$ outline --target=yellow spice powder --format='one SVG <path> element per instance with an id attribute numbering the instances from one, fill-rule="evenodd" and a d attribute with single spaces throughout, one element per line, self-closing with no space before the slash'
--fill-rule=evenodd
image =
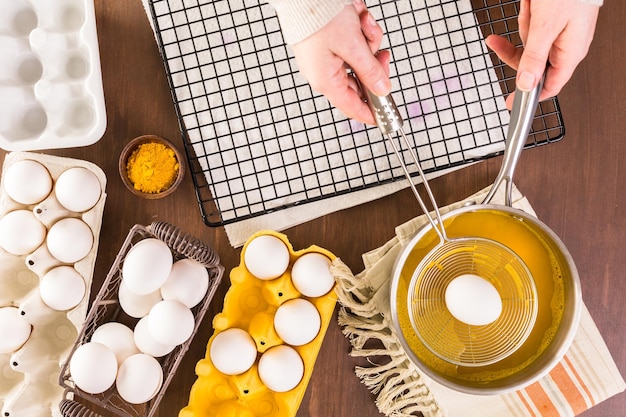
<path id="1" fill-rule="evenodd" d="M 179 163 L 173 150 L 165 145 L 158 143 L 150 142 L 139 145 L 137 149 L 133 151 L 127 162 L 127 174 L 135 189 L 145 193 L 158 193 L 166 190 L 173 184 L 178 174 L 179 168 Z"/>

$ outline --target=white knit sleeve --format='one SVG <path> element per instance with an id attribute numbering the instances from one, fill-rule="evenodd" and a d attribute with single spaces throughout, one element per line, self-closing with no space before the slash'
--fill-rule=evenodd
<path id="1" fill-rule="evenodd" d="M 603 4 L 603 0 L 578 0 L 584 3 L 593 4 L 593 5 L 602 6 Z"/>
<path id="2" fill-rule="evenodd" d="M 336 16 L 347 4 L 351 4 L 352 0 L 267 0 L 275 9 L 280 23 L 283 36 L 287 44 L 294 44 L 302 40 L 311 35 L 320 29 Z"/>

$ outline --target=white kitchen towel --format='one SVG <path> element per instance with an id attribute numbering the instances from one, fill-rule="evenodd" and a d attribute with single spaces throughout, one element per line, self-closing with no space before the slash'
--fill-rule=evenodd
<path id="1" fill-rule="evenodd" d="M 295 70 L 296 64 L 285 45 L 272 7 L 260 1 L 143 0 L 170 75 L 171 86 L 182 123 L 222 220 L 227 222 L 225 228 L 232 246 L 241 246 L 251 234 L 261 229 L 282 230 L 332 212 L 388 195 L 407 186 L 407 181 L 388 182 L 392 177 L 402 177 L 402 170 L 390 146 L 375 127 L 370 128 L 346 119 L 321 96 L 314 94 Z M 501 151 L 504 147 L 504 129 L 509 119 L 500 87 L 469 0 L 442 3 L 429 0 L 371 2 L 368 6 L 387 34 L 383 46 L 392 52 L 391 74 L 395 89 L 394 97 L 405 118 L 404 129 L 414 143 L 423 168 L 441 176 L 448 169 L 458 169 L 462 163 Z"/>
<path id="2" fill-rule="evenodd" d="M 579 329 L 570 348 L 563 359 L 544 377 L 524 389 L 503 395 L 483 396 L 465 394 L 447 388 L 423 375 L 409 359 L 402 347 L 390 321 L 389 288 L 394 265 L 402 248 L 428 220 L 423 214 L 397 227 L 396 236 L 382 246 L 363 255 L 365 269 L 355 276 L 339 259 L 334 262 L 333 272 L 338 282 L 337 292 L 340 304 L 339 323 L 352 344 L 352 356 L 367 358 L 370 365 L 356 368 L 355 373 L 369 389 L 377 395 L 376 403 L 382 414 L 391 417 L 410 417 L 418 410 L 428 417 L 572 417 L 624 390 L 626 385 L 587 309 L 583 308 Z M 514 187 L 513 206 L 535 216 L 529 201 Z M 481 202 L 488 191 L 483 190 L 463 201 L 442 208 L 442 213 L 461 206 L 468 201 Z M 504 194 L 501 188 L 493 200 L 494 204 L 504 204 Z M 371 348 L 380 344 L 385 348 Z"/>

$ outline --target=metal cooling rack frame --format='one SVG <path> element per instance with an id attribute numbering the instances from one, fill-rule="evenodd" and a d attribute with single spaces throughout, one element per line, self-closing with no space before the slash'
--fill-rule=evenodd
<path id="1" fill-rule="evenodd" d="M 313 92 L 298 72 L 293 56 L 283 40 L 278 20 L 272 7 L 258 0 L 149 0 L 153 26 L 166 71 L 203 220 L 208 226 L 220 226 L 301 204 L 347 193 L 405 178 L 396 158 L 375 126 L 367 126 L 348 120 L 321 96 Z M 392 51 L 391 75 L 394 97 L 405 120 L 405 131 L 414 143 L 425 173 L 456 167 L 501 154 L 508 120 L 503 98 L 514 90 L 514 72 L 485 48 L 483 38 L 491 34 L 503 35 L 516 45 L 521 44 L 517 26 L 518 2 L 505 0 L 379 0 L 366 3 L 386 34 L 382 47 Z M 540 103 L 526 147 L 533 147 L 561 140 L 565 132 L 557 98 Z"/>

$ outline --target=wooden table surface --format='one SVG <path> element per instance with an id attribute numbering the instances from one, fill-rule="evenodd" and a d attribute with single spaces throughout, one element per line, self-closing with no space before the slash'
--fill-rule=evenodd
<path id="1" fill-rule="evenodd" d="M 626 252 L 626 165 L 626 81 L 626 56 L 623 51 L 626 34 L 626 2 L 607 1 L 601 12 L 594 42 L 589 53 L 559 97 L 566 128 L 565 138 L 560 142 L 524 151 L 516 174 L 516 185 L 528 198 L 540 218 L 559 235 L 571 252 L 580 273 L 584 299 L 622 374 L 626 376 Z M 210 228 L 203 224 L 189 175 L 175 194 L 160 200 L 142 200 L 127 191 L 120 180 L 117 167 L 120 151 L 129 140 L 142 134 L 155 134 L 168 138 L 182 149 L 182 141 L 161 60 L 140 0 L 95 0 L 108 123 L 105 135 L 98 143 L 88 147 L 50 151 L 46 153 L 84 159 L 98 164 L 108 176 L 107 197 L 92 292 L 95 296 L 130 227 L 135 224 L 148 224 L 154 220 L 170 221 L 216 248 L 227 271 L 238 265 L 240 250 L 231 247 L 223 228 Z M 381 245 L 393 236 L 395 226 L 419 214 L 413 195 L 405 190 L 388 197 L 347 210 L 331 214 L 285 231 L 296 249 L 316 244 L 336 253 L 356 274 L 363 269 L 361 254 Z M 352 372 L 358 360 L 348 356 L 350 346 L 333 319 L 326 336 L 307 391 L 298 413 L 298 417 L 355 416 L 379 416 L 373 397 Z M 220 309 L 229 281 L 225 279 L 205 320 L 176 374 L 157 413 L 158 417 L 173 417 L 187 404 L 190 388 L 195 379 L 194 364 L 204 356 L 206 343 L 212 332 L 211 318 Z M 493 158 L 432 181 L 431 185 L 440 204 L 448 204 L 463 198 L 491 184 L 500 166 L 501 158 Z M 622 393 L 585 412 L 584 417 L 623 417 L 626 413 L 626 394 Z"/>

